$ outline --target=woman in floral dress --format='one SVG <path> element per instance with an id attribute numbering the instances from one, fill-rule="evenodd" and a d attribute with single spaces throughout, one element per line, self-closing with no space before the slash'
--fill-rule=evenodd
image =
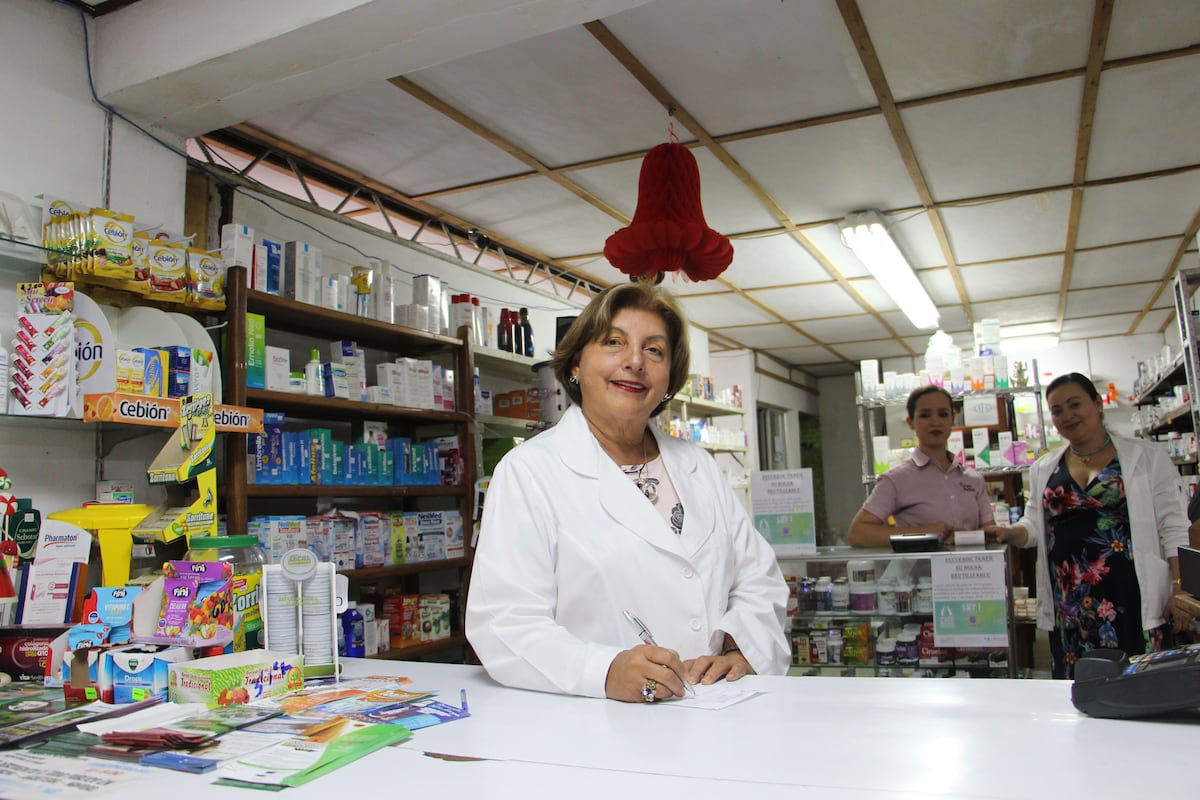
<path id="1" fill-rule="evenodd" d="M 1042 457 L 1031 467 L 1031 499 L 1019 524 L 998 530 L 996 539 L 1023 547 L 1038 547 L 1037 586 L 1039 627 L 1049 631 L 1053 677 L 1072 679 L 1076 660 L 1091 648 L 1116 648 L 1133 655 L 1162 649 L 1167 634 L 1191 628 L 1195 619 L 1175 603 L 1179 589 L 1177 547 L 1188 542 L 1183 488 L 1177 471 L 1159 444 L 1109 435 L 1103 424 L 1103 403 L 1090 379 L 1075 372 L 1055 379 L 1045 391 L 1052 422 L 1069 444 Z"/>

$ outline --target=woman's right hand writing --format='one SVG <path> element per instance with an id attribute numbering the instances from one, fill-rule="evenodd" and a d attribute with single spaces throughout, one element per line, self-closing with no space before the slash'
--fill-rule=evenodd
<path id="1" fill-rule="evenodd" d="M 608 698 L 628 702 L 647 702 L 642 689 L 651 682 L 654 699 L 665 699 L 673 696 L 684 697 L 684 666 L 677 652 L 669 649 L 650 645 L 640 645 L 618 653 L 610 665 L 607 675 L 605 689 Z"/>

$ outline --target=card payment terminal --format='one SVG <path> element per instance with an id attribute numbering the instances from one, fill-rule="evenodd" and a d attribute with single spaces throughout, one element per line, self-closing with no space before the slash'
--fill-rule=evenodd
<path id="1" fill-rule="evenodd" d="M 1200 643 L 1128 658 L 1123 651 L 1112 649 L 1099 649 L 1086 652 L 1075 664 L 1075 682 L 1072 687 L 1072 702 L 1078 710 L 1091 716 L 1109 718 L 1137 718 L 1182 711 L 1200 709 Z"/>

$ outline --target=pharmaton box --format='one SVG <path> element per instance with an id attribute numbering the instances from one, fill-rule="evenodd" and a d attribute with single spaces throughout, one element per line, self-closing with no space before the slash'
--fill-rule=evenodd
<path id="1" fill-rule="evenodd" d="M 283 694 L 303 688 L 303 659 L 302 655 L 263 650 L 250 650 L 224 655 L 171 664 L 168 680 L 168 696 L 170 701 L 178 703 L 197 702 L 209 706 L 242 704 Z"/>

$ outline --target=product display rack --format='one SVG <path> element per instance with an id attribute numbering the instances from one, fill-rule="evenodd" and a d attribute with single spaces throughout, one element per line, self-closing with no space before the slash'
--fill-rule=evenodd
<path id="1" fill-rule="evenodd" d="M 225 508 L 229 534 L 246 533 L 250 502 L 274 504 L 303 501 L 307 507 L 320 498 L 361 500 L 374 498 L 392 500 L 397 507 L 429 509 L 431 501 L 444 509 L 447 498 L 463 517 L 465 553 L 464 557 L 343 571 L 353 586 L 368 581 L 402 582 L 415 593 L 422 575 L 450 570 L 455 574 L 459 613 L 452 621 L 452 637 L 386 651 L 376 658 L 406 659 L 458 650 L 466 656 L 468 644 L 462 633 L 461 610 L 464 606 L 473 555 L 469 542 L 473 507 L 472 485 L 478 470 L 473 418 L 473 356 L 468 329 L 460 329 L 457 339 L 296 302 L 290 299 L 247 289 L 245 268 L 232 267 L 228 272 L 225 371 L 227 402 L 247 404 L 308 421 L 352 422 L 358 420 L 376 420 L 402 427 L 406 434 L 420 429 L 451 430 L 458 438 L 463 461 L 463 486 L 256 485 L 247 483 L 245 434 L 226 434 Z M 330 340 L 351 339 L 364 348 L 402 356 L 441 357 L 455 371 L 455 411 L 432 410 L 246 388 L 246 313 L 262 314 L 269 330 Z"/>
<path id="2" fill-rule="evenodd" d="M 689 421 L 694 418 L 701 418 L 710 419 L 714 417 L 741 415 L 746 414 L 743 408 L 681 394 L 673 398 L 669 403 L 668 410 L 679 413 L 684 425 L 688 425 Z M 717 443 L 701 442 L 695 444 L 712 453 L 744 454 L 749 451 L 746 445 L 726 445 Z"/>
<path id="3" fill-rule="evenodd" d="M 793 661 L 789 674 L 800 675 L 858 677 L 950 677 L 966 675 L 972 677 L 1016 677 L 1018 671 L 1011 585 L 1011 551 L 1007 548 L 989 547 L 985 552 L 1003 553 L 1006 593 L 1006 645 L 995 648 L 950 648 L 937 659 L 920 659 L 914 664 L 897 663 L 878 665 L 876 646 L 880 639 L 892 636 L 906 624 L 932 624 L 933 612 L 885 613 L 838 611 L 816 611 L 799 607 L 789 618 L 789 637 L 792 641 Z M 929 553 L 897 553 L 885 548 L 836 547 L 817 547 L 817 553 L 810 556 L 780 559 L 784 574 L 811 577 L 847 577 L 850 562 L 873 562 L 877 576 L 884 576 L 892 565 L 903 565 L 902 572 L 918 569 L 932 559 L 972 552 L 948 550 Z M 844 655 L 839 663 L 813 663 L 814 659 L 803 655 L 798 649 L 811 646 L 811 633 L 835 629 L 855 632 L 851 640 L 866 646 L 851 657 Z"/>

